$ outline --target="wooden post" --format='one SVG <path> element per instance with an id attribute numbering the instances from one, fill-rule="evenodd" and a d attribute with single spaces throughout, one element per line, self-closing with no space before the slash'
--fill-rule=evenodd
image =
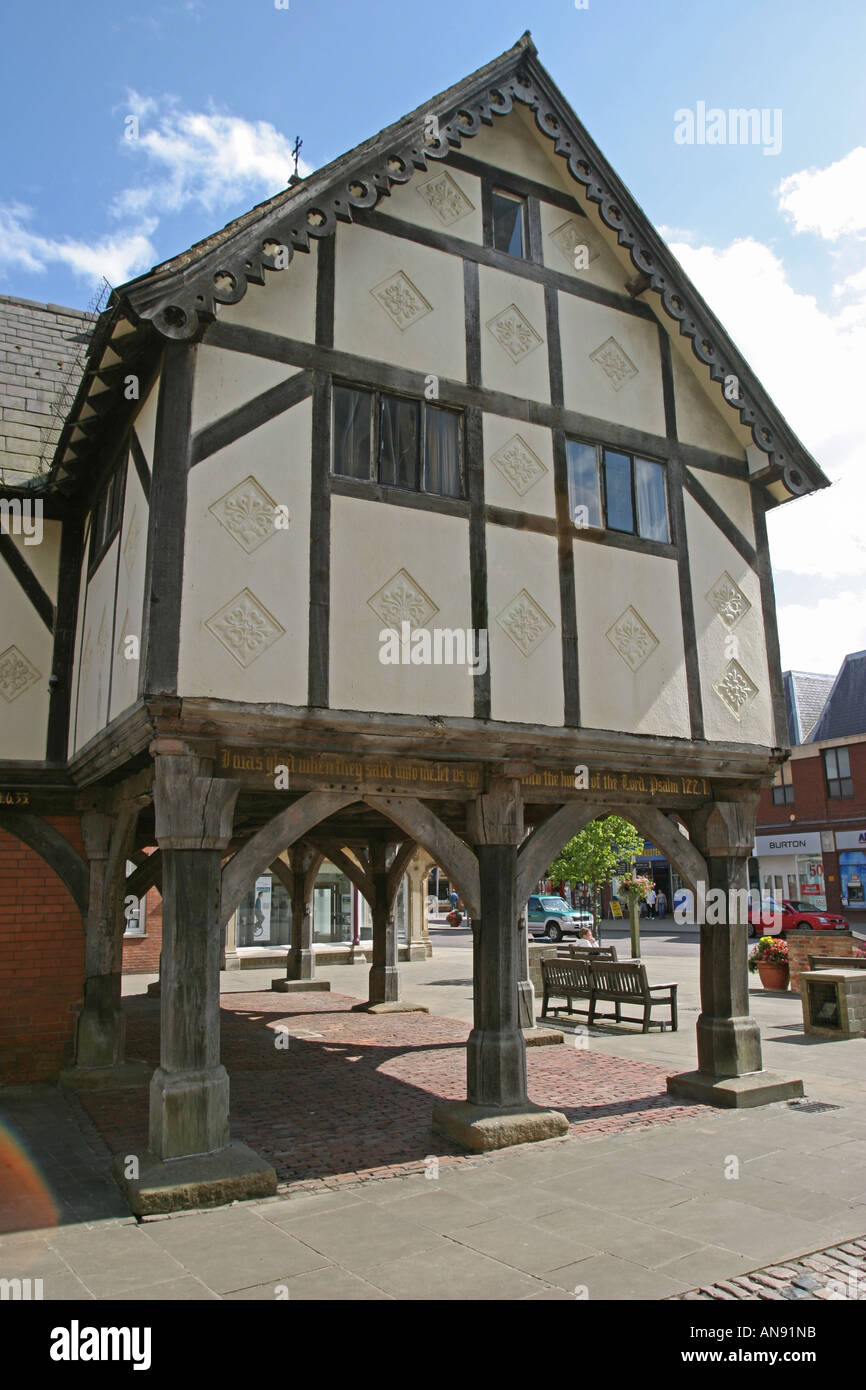
<path id="1" fill-rule="evenodd" d="M 640 959 L 640 929 L 639 925 L 640 901 L 639 895 L 634 890 L 630 890 L 628 895 L 629 901 L 630 934 L 631 942 L 631 952 L 634 959 Z"/>

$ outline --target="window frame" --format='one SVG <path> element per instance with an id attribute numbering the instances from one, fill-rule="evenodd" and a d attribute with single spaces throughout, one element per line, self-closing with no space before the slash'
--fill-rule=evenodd
<path id="1" fill-rule="evenodd" d="M 490 249 L 511 257 L 516 260 L 533 261 L 530 230 L 529 196 L 491 181 L 489 194 L 490 202 Z M 522 251 L 518 256 L 514 252 L 496 246 L 495 235 L 494 201 L 497 196 L 518 203 L 521 210 L 521 233 Z"/>
<path id="2" fill-rule="evenodd" d="M 92 577 L 119 532 L 122 522 L 127 469 L 125 465 L 129 451 L 125 451 L 106 477 L 95 498 L 90 511 L 90 528 L 88 570 L 88 580 Z M 102 508 L 110 491 L 110 499 L 103 512 Z M 102 536 L 97 541 L 97 520 Z"/>
<path id="3" fill-rule="evenodd" d="M 823 750 L 822 756 L 827 794 L 828 799 L 837 800 L 853 798 L 854 794 L 850 760 L 850 752 L 847 744 Z M 848 772 L 842 774 L 839 767 L 839 754 L 844 754 Z M 835 774 L 831 776 L 829 765 L 829 760 L 832 756 L 835 764 Z"/>
<path id="4" fill-rule="evenodd" d="M 794 793 L 791 763 L 787 761 L 778 768 L 772 787 L 772 801 L 774 805 L 790 805 L 794 803 Z"/>
<path id="5" fill-rule="evenodd" d="M 359 385 L 342 379 L 333 381 L 331 412 L 331 447 L 330 476 L 408 494 L 463 502 L 467 501 L 467 484 L 465 450 L 465 410 L 384 387 Z M 414 488 L 398 482 L 382 482 L 380 475 L 381 426 L 381 404 L 384 397 L 407 402 L 417 407 L 419 427 L 418 437 L 417 484 Z M 371 398 L 371 441 L 370 458 L 371 474 L 369 479 L 336 470 L 336 453 L 334 423 L 335 394 L 336 388 L 368 394 Z M 450 413 L 457 418 L 460 492 L 456 494 L 432 491 L 423 486 L 427 470 L 427 412 L 432 409 Z"/>
<path id="6" fill-rule="evenodd" d="M 604 532 L 617 537 L 631 537 L 634 541 L 648 544 L 673 545 L 667 462 L 644 453 L 636 453 L 620 447 L 566 433 L 566 482 L 570 492 L 571 475 L 568 458 L 568 447 L 570 443 L 595 449 L 599 504 L 601 515 L 601 525 L 579 527 L 574 520 L 574 511 L 569 495 L 570 522 L 578 534 L 583 531 Z M 640 534 L 640 517 L 637 494 L 635 466 L 637 459 L 660 467 L 663 485 L 664 503 L 667 539 L 663 540 Z M 631 506 L 632 510 L 633 530 L 627 531 L 610 525 L 608 517 L 608 501 L 607 472 L 605 461 L 605 452 L 625 457 L 629 462 Z"/>

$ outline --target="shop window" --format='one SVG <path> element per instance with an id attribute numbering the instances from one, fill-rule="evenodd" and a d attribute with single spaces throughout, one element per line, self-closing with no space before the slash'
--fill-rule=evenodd
<path id="1" fill-rule="evenodd" d="M 528 246 L 526 200 L 516 195 L 500 190 L 494 190 L 492 194 L 492 212 L 493 248 L 521 258 L 528 258 Z"/>
<path id="2" fill-rule="evenodd" d="M 333 472 L 337 475 L 373 481 L 385 486 L 449 497 L 464 498 L 462 413 L 415 399 L 335 384 L 333 411 Z"/>
<path id="3" fill-rule="evenodd" d="M 833 799 L 853 797 L 853 781 L 851 776 L 849 750 L 844 748 L 826 749 L 823 754 L 828 794 Z"/>
<path id="4" fill-rule="evenodd" d="M 773 782 L 772 795 L 773 803 L 777 805 L 792 804 L 794 800 L 794 791 L 792 783 L 791 763 L 785 763 L 777 771 Z"/>
<path id="5" fill-rule="evenodd" d="M 566 440 L 566 454 L 570 513 L 575 526 L 602 528 L 667 543 L 670 539 L 664 466 L 657 462 L 577 440 Z"/>

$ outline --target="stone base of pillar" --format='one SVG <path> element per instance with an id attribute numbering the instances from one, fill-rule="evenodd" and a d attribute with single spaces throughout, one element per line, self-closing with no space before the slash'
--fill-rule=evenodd
<path id="1" fill-rule="evenodd" d="M 154 1073 L 153 1064 L 142 1061 L 125 1061 L 108 1067 L 90 1068 L 69 1067 L 58 1074 L 58 1084 L 67 1088 L 78 1091 L 109 1090 L 148 1086 Z"/>
<path id="2" fill-rule="evenodd" d="M 307 981 L 315 978 L 315 953 L 311 950 L 303 949 L 297 952 L 289 951 L 287 961 L 287 977 L 294 980 Z"/>
<path id="3" fill-rule="evenodd" d="M 399 956 L 401 960 L 415 961 L 420 960 L 427 960 L 429 953 L 423 942 L 414 942 L 406 946 L 401 946 Z"/>
<path id="4" fill-rule="evenodd" d="M 272 979 L 271 990 L 279 992 L 298 992 L 321 991 L 330 991 L 331 985 L 329 981 L 317 979 L 288 979 L 284 976 Z"/>
<path id="5" fill-rule="evenodd" d="M 236 951 L 225 951 L 221 959 L 220 969 L 228 971 L 236 970 L 240 970 L 242 966 L 241 958 Z"/>
<path id="6" fill-rule="evenodd" d="M 534 1026 L 521 1029 L 526 1046 L 538 1046 L 562 1044 L 564 1040 L 563 1033 L 555 1029 L 542 1026 Z"/>
<path id="7" fill-rule="evenodd" d="M 484 1107 L 465 1102 L 454 1102 L 435 1107 L 433 1113 L 433 1127 L 473 1152 L 481 1152 L 563 1136 L 568 1133 L 568 1122 L 564 1114 L 528 1103 L 519 1107 L 509 1108 Z"/>
<path id="8" fill-rule="evenodd" d="M 140 1217 L 192 1208 L 222 1205 L 233 1201 L 270 1196 L 276 1192 L 277 1180 L 274 1169 L 247 1145 L 235 1141 L 215 1153 L 163 1161 L 147 1149 L 116 1155 L 113 1163 L 114 1173 L 133 1214 Z M 126 1175 L 131 1171 L 139 1173 L 135 1179 Z"/>
<path id="9" fill-rule="evenodd" d="M 367 964 L 369 959 L 362 947 L 353 945 L 349 950 L 347 958 L 349 964 Z"/>
<path id="10" fill-rule="evenodd" d="M 751 1108 L 804 1096 L 804 1086 L 801 1080 L 766 1071 L 760 1071 L 729 1078 L 721 1078 L 697 1071 L 667 1077 L 667 1092 L 678 1098 L 685 1098 L 722 1108 Z"/>
<path id="11" fill-rule="evenodd" d="M 365 1012 L 377 1014 L 394 1013 L 409 1013 L 418 1012 L 429 1013 L 430 1009 L 426 1006 L 407 1004 L 399 1001 L 373 1002 L 365 1001 L 352 1006 L 352 1012 Z"/>
<path id="12" fill-rule="evenodd" d="M 161 997 L 161 981 L 157 980 L 148 984 L 147 989 L 147 996 L 153 998 L 157 998 Z"/>
<path id="13" fill-rule="evenodd" d="M 169 1072 L 160 1066 L 154 1071 L 150 1085 L 150 1119 L 149 1132 L 152 1150 L 161 1159 L 177 1159 L 211 1154 L 229 1145 L 229 1076 L 222 1064 L 204 1070 Z"/>

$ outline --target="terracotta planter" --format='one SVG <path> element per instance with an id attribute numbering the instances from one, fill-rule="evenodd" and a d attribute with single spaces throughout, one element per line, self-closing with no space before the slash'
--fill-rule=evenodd
<path id="1" fill-rule="evenodd" d="M 786 991 L 789 986 L 790 971 L 788 963 L 758 962 L 757 971 L 762 984 L 765 989 Z"/>

